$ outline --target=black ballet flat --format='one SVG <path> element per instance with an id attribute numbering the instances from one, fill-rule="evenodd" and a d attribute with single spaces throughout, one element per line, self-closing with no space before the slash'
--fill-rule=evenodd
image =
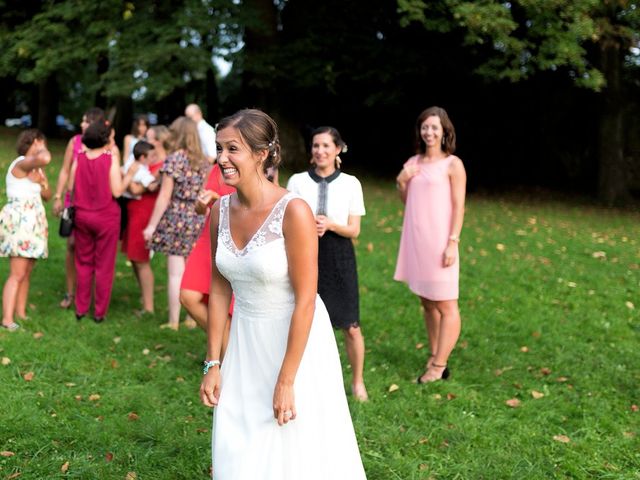
<path id="1" fill-rule="evenodd" d="M 94 317 L 93 319 L 95 323 L 101 323 L 107 318 L 105 317 Z"/>
<path id="2" fill-rule="evenodd" d="M 439 368 L 445 367 L 440 378 L 433 381 L 442 380 L 447 380 L 450 376 L 450 371 L 446 365 L 440 365 L 432 364 L 432 366 Z M 433 382 L 426 382 L 422 380 L 422 375 L 420 375 L 417 379 L 417 384 L 422 384 L 431 383 Z"/>
<path id="3" fill-rule="evenodd" d="M 77 320 L 78 321 L 82 320 L 85 316 L 87 314 L 80 314 L 76 312 L 75 315 L 75 316 Z"/>

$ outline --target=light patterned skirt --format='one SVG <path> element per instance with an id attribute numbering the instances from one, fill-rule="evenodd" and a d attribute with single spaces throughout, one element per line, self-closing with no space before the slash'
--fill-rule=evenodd
<path id="1" fill-rule="evenodd" d="M 45 210 L 40 197 L 26 198 L 17 198 L 11 197 L 0 212 L 0 257 L 18 257 L 39 259 L 48 257 L 48 225 Z"/>

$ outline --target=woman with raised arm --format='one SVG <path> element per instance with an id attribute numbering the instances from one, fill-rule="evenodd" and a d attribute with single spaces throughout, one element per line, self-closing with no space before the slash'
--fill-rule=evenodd
<path id="1" fill-rule="evenodd" d="M 399 253 L 394 278 L 407 283 L 411 291 L 418 296 L 424 310 L 424 317 L 431 353 L 427 360 L 424 373 L 417 378 L 417 383 L 426 383 L 449 378 L 448 359 L 457 342 L 462 327 L 458 305 L 459 255 L 458 248 L 464 215 L 466 175 L 462 161 L 453 154 L 456 147 L 455 129 L 445 110 L 439 107 L 431 107 L 421 112 L 416 123 L 416 136 L 417 154 L 407 161 L 397 178 L 397 185 L 405 210 Z"/>
<path id="2" fill-rule="evenodd" d="M 44 169 L 52 158 L 47 148 L 44 134 L 34 128 L 20 133 L 17 142 L 17 152 L 19 156 L 10 164 L 6 177 L 6 192 L 8 201 L 0 213 L 0 256 L 9 258 L 9 273 L 3 289 L 2 306 L 2 328 L 11 331 L 18 329 L 19 325 L 14 321 L 14 313 L 22 320 L 27 318 L 26 312 L 31 272 L 37 259 L 48 258 L 48 225 L 42 200 L 48 201 L 51 195 Z"/>
<path id="3" fill-rule="evenodd" d="M 306 202 L 269 181 L 264 172 L 281 161 L 277 126 L 269 116 L 258 110 L 242 110 L 220 122 L 217 135 L 218 159 L 225 183 L 238 189 L 235 194 L 224 196 L 213 205 L 211 217 L 212 275 L 209 308 L 207 359 L 200 394 L 205 406 L 216 406 L 213 436 L 213 471 L 216 480 L 331 480 L 338 479 L 361 480 L 365 477 L 345 395 L 338 351 L 326 308 L 317 294 L 317 233 L 314 217 Z M 229 340 L 222 367 L 220 361 L 223 334 L 233 290 L 235 304 Z"/>
<path id="4" fill-rule="evenodd" d="M 196 212 L 195 204 L 209 172 L 210 166 L 202 151 L 195 122 L 186 117 L 179 117 L 170 125 L 169 149 L 170 153 L 159 171 L 162 175 L 160 190 L 150 219 L 143 233 L 144 238 L 151 250 L 167 255 L 169 319 L 160 327 L 178 330 L 180 318 L 180 286 L 185 267 L 186 260 L 200 236 L 205 220 L 205 216 Z"/>

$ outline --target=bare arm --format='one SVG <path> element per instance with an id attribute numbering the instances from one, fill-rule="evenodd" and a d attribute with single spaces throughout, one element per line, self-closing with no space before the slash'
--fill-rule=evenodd
<path id="1" fill-rule="evenodd" d="M 57 215 L 61 212 L 63 205 L 62 200 L 69 178 L 73 156 L 73 138 L 69 140 L 69 141 L 65 150 L 62 166 L 58 176 L 54 198 L 53 212 Z"/>
<path id="2" fill-rule="evenodd" d="M 51 160 L 51 153 L 44 147 L 37 151 L 35 155 L 24 156 L 26 157 L 15 164 L 14 169 L 19 171 L 19 175 L 15 175 L 19 178 L 23 178 L 29 174 L 34 169 L 43 167 L 49 164 Z M 14 174 L 18 172 L 14 172 Z"/>
<path id="3" fill-rule="evenodd" d="M 130 151 L 130 146 L 133 138 L 131 134 L 129 134 L 124 137 L 124 141 L 123 150 L 125 155 L 129 155 L 128 154 Z M 127 160 L 126 158 L 125 161 Z"/>
<path id="4" fill-rule="evenodd" d="M 452 217 L 449 241 L 444 253 L 443 263 L 445 267 L 451 266 L 455 263 L 457 251 L 457 244 L 459 241 L 464 218 L 466 190 L 466 173 L 463 163 L 458 157 L 455 156 L 449 167 L 449 176 L 451 187 Z"/>
<path id="5" fill-rule="evenodd" d="M 135 195 L 140 195 L 144 193 L 148 190 L 140 183 L 136 182 L 131 182 L 129 185 L 127 190 L 132 194 Z"/>
<path id="6" fill-rule="evenodd" d="M 301 199 L 292 199 L 286 209 L 283 224 L 283 230 L 291 283 L 295 297 L 295 304 L 290 325 L 286 351 L 275 387 L 273 404 L 274 414 L 280 425 L 287 423 L 291 419 L 295 419 L 296 415 L 293 384 L 306 346 L 314 315 L 317 291 L 318 269 L 317 265 L 318 243 L 313 215 L 307 204 Z M 284 413 L 288 411 L 292 412 L 290 418 Z"/>
<path id="7" fill-rule="evenodd" d="M 173 178 L 169 175 L 163 173 L 161 186 L 154 207 L 151 217 L 147 226 L 143 232 L 143 236 L 147 241 L 150 240 L 159 222 L 170 203 L 173 192 L 174 184 Z"/>
<path id="8" fill-rule="evenodd" d="M 38 168 L 38 182 L 41 186 L 41 193 L 40 193 L 42 200 L 46 202 L 51 199 L 52 194 L 48 180 L 46 174 L 42 168 Z"/>
<path id="9" fill-rule="evenodd" d="M 215 263 L 217 249 L 219 214 L 219 201 L 212 207 L 210 225 L 211 247 L 212 275 L 209 295 L 207 331 L 207 353 L 206 360 L 220 360 L 224 331 L 230 305 L 232 293 L 230 284 L 220 273 Z M 200 396 L 203 403 L 207 406 L 211 407 L 217 404 L 220 393 L 220 375 L 219 366 L 213 366 L 205 376 L 200 389 Z"/>
<path id="10" fill-rule="evenodd" d="M 139 166 L 134 163 L 129 169 L 124 177 L 121 174 L 119 158 L 115 155 L 112 154 L 112 160 L 109 175 L 110 184 L 112 195 L 117 198 L 122 195 L 129 185 Z"/>

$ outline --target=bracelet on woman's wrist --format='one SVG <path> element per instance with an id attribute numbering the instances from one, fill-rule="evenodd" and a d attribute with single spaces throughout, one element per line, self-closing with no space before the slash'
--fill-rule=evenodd
<path id="1" fill-rule="evenodd" d="M 203 374 L 207 374 L 210 368 L 212 368 L 215 366 L 220 366 L 221 364 L 220 360 L 206 360 L 202 363 L 204 363 Z"/>
<path id="2" fill-rule="evenodd" d="M 449 236 L 449 240 L 454 242 L 459 243 L 460 241 L 460 236 L 458 235 L 453 234 Z"/>

